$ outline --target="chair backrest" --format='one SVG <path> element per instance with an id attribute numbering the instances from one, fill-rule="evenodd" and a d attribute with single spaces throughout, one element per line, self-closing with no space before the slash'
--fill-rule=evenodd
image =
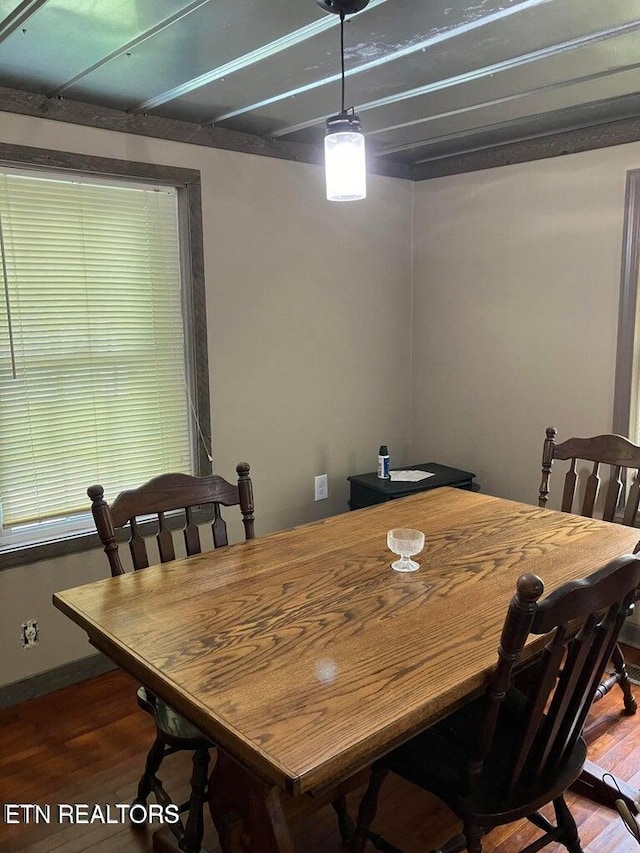
<path id="1" fill-rule="evenodd" d="M 476 754 L 469 766 L 468 790 L 471 796 L 480 790 L 484 762 L 494 743 L 505 746 L 507 739 L 500 725 L 506 725 L 507 714 L 500 716 L 507 695 L 520 700 L 515 726 L 516 737 L 508 741 L 514 746 L 509 752 L 505 796 L 541 777 L 552 779 L 572 752 L 581 733 L 586 717 L 625 618 L 630 612 L 640 578 L 640 557 L 625 555 L 610 562 L 587 578 L 567 583 L 539 602 L 544 589 L 542 579 L 533 575 L 523 575 L 518 579 L 516 593 L 509 606 L 500 641 L 497 665 L 491 676 L 485 696 L 486 707 Z M 523 693 L 510 691 L 514 673 L 529 634 L 548 635 L 543 653 L 537 657 L 529 670 Z M 512 711 L 509 724 L 513 733 L 514 719 Z"/>
<path id="2" fill-rule="evenodd" d="M 253 492 L 248 463 L 241 463 L 236 466 L 239 481 L 234 485 L 217 475 L 198 477 L 177 473 L 158 476 L 137 489 L 123 491 L 109 507 L 104 498 L 104 491 L 101 485 L 92 486 L 86 491 L 92 502 L 92 512 L 98 533 L 108 558 L 113 576 L 124 574 L 116 539 L 116 529 L 129 525 L 130 538 L 129 543 L 134 569 L 142 569 L 149 565 L 146 542 L 141 531 L 141 518 L 157 515 L 157 531 L 155 536 L 161 563 L 176 559 L 172 533 L 165 514 L 182 509 L 185 515 L 183 533 L 187 555 L 199 554 L 202 550 L 198 525 L 194 512 L 195 508 L 210 505 L 213 511 L 212 528 L 214 547 L 228 545 L 226 524 L 221 515 L 220 507 L 239 505 L 242 515 L 246 540 L 254 538 Z"/>
<path id="3" fill-rule="evenodd" d="M 571 438 L 559 444 L 555 442 L 557 430 L 548 426 L 543 448 L 542 467 L 542 478 L 539 493 L 539 506 L 545 508 L 548 499 L 550 474 L 554 460 L 571 460 L 565 479 L 561 509 L 565 512 L 573 512 L 578 480 L 577 464 L 580 460 L 593 463 L 591 472 L 588 476 L 579 512 L 583 516 L 592 517 L 600 489 L 600 465 L 611 465 L 611 475 L 606 492 L 602 516 L 603 520 L 614 521 L 621 497 L 625 496 L 622 523 L 631 526 L 635 524 L 640 503 L 640 482 L 638 476 L 640 465 L 640 446 L 634 444 L 623 436 L 611 434 L 602 435 L 591 438 Z M 626 470 L 630 476 L 630 488 L 628 494 L 623 495 Z"/>

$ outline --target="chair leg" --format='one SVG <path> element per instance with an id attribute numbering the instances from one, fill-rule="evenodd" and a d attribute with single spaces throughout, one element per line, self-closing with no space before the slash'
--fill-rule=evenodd
<path id="1" fill-rule="evenodd" d="M 571 853 L 584 853 L 580 841 L 577 826 L 573 817 L 565 801 L 564 796 L 561 796 L 553 801 L 557 824 L 563 831 L 563 835 L 559 840 L 567 849 Z"/>
<path id="2" fill-rule="evenodd" d="M 466 838 L 466 848 L 469 853 L 482 853 L 483 846 L 482 844 L 482 840 L 484 833 L 483 827 L 465 823 L 464 830 L 464 835 Z"/>
<path id="3" fill-rule="evenodd" d="M 616 644 L 612 654 L 612 661 L 616 675 L 618 676 L 618 682 L 623 693 L 625 714 L 632 715 L 636 713 L 637 707 L 637 702 L 633 694 L 627 671 L 623 653 L 619 644 Z"/>
<path id="4" fill-rule="evenodd" d="M 629 716 L 635 714 L 637 709 L 637 703 L 632 691 L 623 654 L 620 646 L 616 643 L 611 658 L 611 662 L 613 666 L 614 672 L 610 675 L 599 685 L 594 698 L 594 703 L 598 701 L 608 694 L 615 685 L 619 685 L 623 693 L 624 710 L 623 713 Z"/>
<path id="5" fill-rule="evenodd" d="M 336 813 L 338 821 L 338 826 L 341 837 L 344 841 L 350 841 L 354 834 L 354 825 L 347 808 L 346 796 L 343 795 L 332 802 L 332 806 Z"/>
<path id="6" fill-rule="evenodd" d="M 350 844 L 349 853 L 363 853 L 368 836 L 369 828 L 376 814 L 379 794 L 382 784 L 388 772 L 388 768 L 382 764 L 374 764 L 372 769 L 368 787 L 360 803 L 355 831 Z"/>
<path id="7" fill-rule="evenodd" d="M 199 853 L 201 848 L 202 840 L 204 833 L 204 818 L 203 811 L 207 796 L 207 785 L 209 757 L 209 749 L 199 748 L 194 751 L 192 760 L 193 766 L 191 781 L 191 794 L 189 804 L 189 810 L 183 838 L 179 844 L 180 849 L 186 853 Z"/>
<path id="8" fill-rule="evenodd" d="M 161 764 L 165 754 L 165 746 L 160 737 L 157 736 L 147 756 L 144 772 L 139 782 L 136 796 L 134 800 L 134 804 L 145 804 L 148 797 L 152 790 L 156 774 Z"/>
<path id="9" fill-rule="evenodd" d="M 467 849 L 467 839 L 465 835 L 461 833 L 452 838 L 441 847 L 431 853 L 461 853 Z"/>

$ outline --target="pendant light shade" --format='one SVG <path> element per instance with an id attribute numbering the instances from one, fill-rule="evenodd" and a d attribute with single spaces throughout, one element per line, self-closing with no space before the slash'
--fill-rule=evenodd
<path id="1" fill-rule="evenodd" d="M 324 144 L 325 158 L 326 191 L 328 201 L 346 201 L 359 200 L 366 197 L 366 171 L 365 140 L 360 122 L 355 115 L 341 114 L 327 120 Z"/>
<path id="2" fill-rule="evenodd" d="M 366 197 L 366 168 L 365 141 L 360 120 L 353 110 L 345 110 L 344 24 L 345 14 L 354 14 L 365 8 L 370 0 L 315 0 L 321 7 L 340 16 L 341 99 L 341 110 L 339 114 L 326 120 L 326 133 L 324 142 L 326 189 L 327 199 L 331 201 L 346 201 L 359 200 Z"/>

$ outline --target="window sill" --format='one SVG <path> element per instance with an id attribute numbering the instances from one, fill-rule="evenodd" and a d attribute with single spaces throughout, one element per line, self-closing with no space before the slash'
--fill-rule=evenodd
<path id="1" fill-rule="evenodd" d="M 0 544 L 0 570 L 8 569 L 45 560 L 53 559 L 69 554 L 82 552 L 101 547 L 100 540 L 95 532 L 83 532 L 72 535 L 69 534 L 39 542 L 30 543 Z"/>
<path id="2" fill-rule="evenodd" d="M 45 560 L 50 560 L 70 554 L 85 552 L 94 549 L 102 549 L 102 544 L 96 532 L 89 530 L 82 530 L 74 533 L 66 532 L 39 542 L 21 542 L 0 544 L 0 570 L 9 569 Z M 212 523 L 213 518 L 212 507 L 204 506 L 194 510 L 194 521 L 198 524 Z M 167 515 L 167 525 L 172 531 L 183 530 L 185 523 L 184 513 L 179 511 Z M 141 522 L 140 529 L 142 535 L 153 536 L 157 531 L 157 521 L 150 520 Z M 129 538 L 129 531 L 125 528 L 119 528 L 116 532 L 117 543 L 126 543 Z"/>

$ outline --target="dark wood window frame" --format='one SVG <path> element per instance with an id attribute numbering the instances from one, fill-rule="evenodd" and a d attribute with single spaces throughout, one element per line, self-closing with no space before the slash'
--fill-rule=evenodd
<path id="1" fill-rule="evenodd" d="M 185 297 L 183 303 L 185 314 L 185 334 L 188 371 L 191 377 L 192 403 L 203 435 L 209 439 L 211 435 L 206 314 L 200 172 L 196 170 L 100 157 L 0 143 L 0 166 L 58 171 L 117 178 L 127 178 L 138 181 L 174 186 L 178 192 L 179 222 L 184 267 Z M 0 568 L 8 568 L 100 547 L 98 535 L 89 531 L 78 534 L 56 537 L 40 543 L 0 546 Z M 194 440 L 196 473 L 203 474 L 210 472 L 211 465 L 201 440 Z M 87 512 L 90 503 L 87 497 Z"/>
<path id="2" fill-rule="evenodd" d="M 637 369 L 635 363 L 637 344 L 640 329 L 636 328 L 637 322 L 638 279 L 640 267 L 640 170 L 632 170 L 627 173 L 622 254 L 615 381 L 613 422 L 612 426 L 613 432 L 626 436 L 630 436 L 633 414 L 637 410 L 640 403 L 640 394 L 634 387 L 634 375 Z"/>

